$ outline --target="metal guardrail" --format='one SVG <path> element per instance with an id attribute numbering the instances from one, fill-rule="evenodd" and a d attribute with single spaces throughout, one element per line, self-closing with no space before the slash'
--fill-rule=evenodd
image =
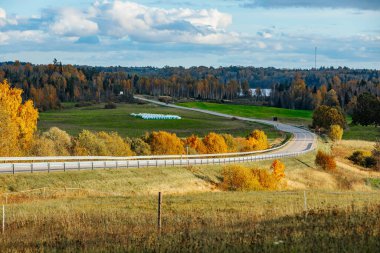
<path id="1" fill-rule="evenodd" d="M 131 168 L 154 167 L 168 167 L 179 166 L 202 165 L 217 164 L 240 163 L 274 159 L 279 158 L 299 156 L 299 155 L 307 153 L 315 149 L 312 147 L 311 149 L 299 152 L 293 152 L 274 154 L 269 154 L 249 156 L 214 158 L 199 158 L 193 159 L 189 158 L 181 159 L 148 160 L 121 160 L 105 161 L 107 160 L 99 161 L 57 162 L 22 163 L 12 163 L 0 164 L 0 173 L 5 173 L 9 174 L 22 173 L 46 172 L 61 171 L 86 170 L 105 169 L 124 169 Z"/>

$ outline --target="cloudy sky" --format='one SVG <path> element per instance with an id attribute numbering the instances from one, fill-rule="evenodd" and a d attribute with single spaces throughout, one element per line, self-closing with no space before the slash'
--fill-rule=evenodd
<path id="1" fill-rule="evenodd" d="M 55 57 L 62 63 L 110 66 L 197 66 L 227 66 L 234 65 L 264 67 L 271 66 L 283 68 L 310 68 L 314 66 L 314 48 L 317 47 L 317 66 L 346 66 L 356 68 L 371 68 L 380 69 L 380 0 L 210 0 L 206 1 L 196 0 L 72 0 L 0 0 L 0 61 L 17 60 L 38 63 L 51 63 Z"/>

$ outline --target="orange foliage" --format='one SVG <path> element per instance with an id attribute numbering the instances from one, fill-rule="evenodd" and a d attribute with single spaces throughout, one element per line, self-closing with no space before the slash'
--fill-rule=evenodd
<path id="1" fill-rule="evenodd" d="M 207 153 L 211 154 L 216 153 L 226 153 L 228 152 L 228 148 L 226 143 L 223 137 L 220 135 L 213 132 L 211 132 L 203 138 L 203 142 L 206 147 L 207 151 Z"/>
<path id="2" fill-rule="evenodd" d="M 277 160 L 274 160 L 271 166 L 272 171 L 273 169 L 273 174 L 278 181 L 285 177 L 285 172 L 284 174 L 285 169 L 285 165 L 280 161 L 276 159 Z"/>
<path id="3" fill-rule="evenodd" d="M 2 113 L 7 114 L 12 122 L 16 125 L 17 137 L 18 141 L 22 149 L 27 149 L 31 142 L 33 135 L 37 128 L 38 111 L 33 107 L 33 102 L 29 100 L 22 104 L 22 90 L 17 88 L 11 88 L 5 79 L 4 83 L 0 83 L 0 106 Z"/>
<path id="4" fill-rule="evenodd" d="M 185 145 L 187 145 L 192 149 L 196 151 L 196 153 L 200 154 L 204 154 L 208 152 L 207 151 L 206 147 L 202 141 L 198 136 L 192 135 L 191 136 L 186 138 L 185 143 Z"/>
<path id="5" fill-rule="evenodd" d="M 148 136 L 147 141 L 151 148 L 152 154 L 160 155 L 163 154 L 173 155 L 177 154 L 183 154 L 185 153 L 184 148 L 182 144 L 180 139 L 174 134 L 163 131 L 156 132 L 154 131 Z"/>
<path id="6" fill-rule="evenodd" d="M 324 169 L 324 170 L 333 171 L 336 169 L 336 163 L 333 156 L 330 155 L 324 152 L 319 150 L 316 156 L 315 163 L 317 165 Z"/>

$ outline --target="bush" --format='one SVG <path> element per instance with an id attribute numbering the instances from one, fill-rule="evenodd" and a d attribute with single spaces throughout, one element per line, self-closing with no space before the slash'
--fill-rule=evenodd
<path id="1" fill-rule="evenodd" d="M 207 152 L 207 153 L 211 154 L 218 153 L 226 153 L 228 152 L 228 148 L 226 143 L 223 137 L 220 135 L 213 132 L 211 132 L 203 138 L 203 142 L 206 148 Z"/>
<path id="2" fill-rule="evenodd" d="M 268 170 L 252 168 L 245 167 L 241 165 L 233 165 L 225 167 L 222 174 L 223 176 L 223 180 L 221 184 L 221 188 L 225 190 L 235 191 L 258 190 L 275 190 L 280 188 L 280 184 L 281 180 L 285 177 L 284 171 L 285 167 L 280 161 L 276 160 L 272 163 L 271 169 L 273 170 L 271 174 Z"/>
<path id="3" fill-rule="evenodd" d="M 50 140 L 54 142 L 54 145 L 55 153 L 60 156 L 69 156 L 71 152 L 70 152 L 72 148 L 72 140 L 70 135 L 66 132 L 56 127 L 51 127 L 48 131 L 43 133 L 42 136 L 45 138 Z"/>
<path id="4" fill-rule="evenodd" d="M 87 130 L 83 130 L 74 141 L 74 147 L 73 149 L 74 155 L 81 156 L 85 156 L 89 155 L 94 156 L 104 156 L 108 155 L 107 149 L 106 145 L 104 141 L 98 138 L 96 134 Z"/>
<path id="5" fill-rule="evenodd" d="M 117 105 L 116 104 L 112 102 L 107 102 L 109 103 L 105 104 L 104 109 L 116 109 L 117 107 Z"/>
<path id="6" fill-rule="evenodd" d="M 333 157 L 333 156 L 330 155 L 324 152 L 319 150 L 316 156 L 315 163 L 316 165 L 321 167 L 322 169 L 330 171 L 334 171 L 336 168 L 336 163 Z"/>
<path id="7" fill-rule="evenodd" d="M 370 168 L 375 168 L 377 163 L 377 161 L 375 157 L 373 156 L 371 156 L 371 152 L 365 151 L 354 151 L 352 155 L 347 158 L 352 161 L 355 164 L 363 167 Z"/>
<path id="8" fill-rule="evenodd" d="M 241 165 L 232 165 L 224 168 L 222 175 L 223 177 L 223 181 L 221 184 L 221 188 L 225 190 L 234 191 L 257 190 L 261 190 L 261 186 L 256 176 L 253 174 L 251 169 L 243 166 Z"/>
<path id="9" fill-rule="evenodd" d="M 77 103 L 73 106 L 78 107 L 86 107 L 91 106 L 94 104 L 91 102 L 85 101 L 81 101 Z"/>
<path id="10" fill-rule="evenodd" d="M 130 156 L 134 154 L 131 150 L 130 145 L 119 136 L 118 133 L 114 132 L 108 133 L 104 132 L 100 132 L 96 134 L 99 139 L 104 142 L 105 145 L 107 150 L 108 155 L 115 156 Z"/>
<path id="11" fill-rule="evenodd" d="M 158 131 L 160 132 L 152 132 L 147 138 L 147 142 L 150 146 L 152 154 L 159 155 L 176 155 L 183 154 L 185 153 L 184 148 L 180 139 L 174 134 L 163 131 Z"/>
<path id="12" fill-rule="evenodd" d="M 184 143 L 184 145 L 188 145 L 190 148 L 189 152 L 190 154 L 194 152 L 200 154 L 206 154 L 207 152 L 206 146 L 205 145 L 199 137 L 194 135 L 189 136 L 191 137 L 187 137 Z"/>
<path id="13" fill-rule="evenodd" d="M 340 141 L 342 138 L 343 134 L 343 130 L 341 126 L 337 125 L 332 125 L 330 128 L 330 129 L 328 134 L 331 140 L 336 141 Z"/>
<path id="14" fill-rule="evenodd" d="M 56 153 L 55 145 L 54 141 L 43 136 L 35 136 L 32 141 L 27 153 L 30 156 L 53 156 L 60 155 Z"/>
<path id="15" fill-rule="evenodd" d="M 126 138 L 126 142 L 130 145 L 131 149 L 136 155 L 141 156 L 146 155 L 150 155 L 151 153 L 150 147 L 148 143 L 144 142 L 141 138 Z"/>
<path id="16" fill-rule="evenodd" d="M 252 131 L 248 137 L 247 138 L 248 144 L 249 142 L 250 150 L 253 151 L 264 150 L 270 147 L 268 142 L 267 137 L 264 131 L 255 129 L 257 130 Z"/>
<path id="17" fill-rule="evenodd" d="M 228 149 L 228 152 L 235 152 L 237 151 L 237 147 L 234 137 L 230 134 L 221 134 L 221 135 L 224 139 Z"/>

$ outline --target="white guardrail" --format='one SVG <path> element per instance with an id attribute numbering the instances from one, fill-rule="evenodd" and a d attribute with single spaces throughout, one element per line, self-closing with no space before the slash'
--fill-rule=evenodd
<path id="1" fill-rule="evenodd" d="M 313 146 L 312 148 L 304 151 L 273 154 L 267 154 L 235 157 L 211 158 L 192 158 L 183 155 L 181 159 L 155 159 L 157 160 L 147 159 L 148 155 L 144 160 L 136 160 L 126 159 L 116 160 L 115 158 L 112 160 L 88 161 L 67 162 L 67 161 L 60 162 L 14 163 L 6 163 L 0 164 L 0 173 L 13 173 L 11 174 L 26 172 L 32 173 L 35 172 L 49 172 L 58 171 L 81 170 L 110 169 L 140 168 L 145 167 L 165 167 L 199 165 L 216 164 L 239 163 L 249 162 L 287 157 L 292 157 L 307 153 L 315 149 Z"/>

